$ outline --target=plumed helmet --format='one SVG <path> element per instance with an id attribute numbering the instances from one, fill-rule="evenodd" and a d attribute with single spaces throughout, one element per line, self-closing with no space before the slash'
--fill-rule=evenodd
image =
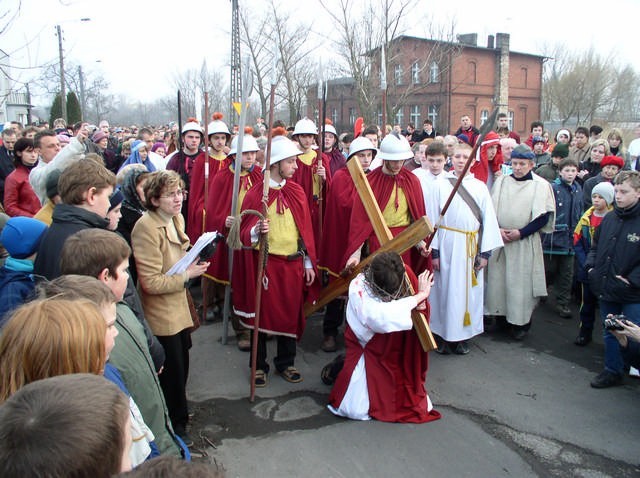
<path id="1" fill-rule="evenodd" d="M 294 129 L 292 136 L 304 134 L 308 134 L 317 135 L 318 131 L 316 126 L 314 122 L 306 117 L 297 122 Z"/>
<path id="2" fill-rule="evenodd" d="M 373 144 L 369 139 L 363 136 L 359 136 L 352 141 L 349 148 L 349 153 L 348 160 L 357 153 L 363 151 L 368 150 L 372 150 L 372 156 L 374 159 L 378 151 Z"/>
<path id="3" fill-rule="evenodd" d="M 301 152 L 296 143 L 290 140 L 285 136 L 278 135 L 272 138 L 271 148 L 270 165 L 271 166 L 283 160 L 294 156 L 298 156 Z M 263 171 L 265 170 L 265 166 L 263 166 Z"/>
<path id="4" fill-rule="evenodd" d="M 387 134 L 380 144 L 379 153 L 378 158 L 384 160 L 390 160 L 394 161 L 405 160 L 415 157 L 408 140 L 403 136 L 397 136 L 393 134 Z"/>
<path id="5" fill-rule="evenodd" d="M 193 131 L 199 132 L 202 135 L 204 135 L 203 129 L 195 118 L 189 118 L 183 127 L 181 131 L 181 134 L 185 134 L 186 132 Z"/>
<path id="6" fill-rule="evenodd" d="M 244 135 L 243 140 L 242 148 L 242 152 L 256 152 L 260 150 L 256 140 L 252 135 Z M 239 136 L 235 136 L 231 143 L 231 148 L 228 155 L 236 155 L 238 147 Z"/>
<path id="7" fill-rule="evenodd" d="M 212 121 L 208 125 L 207 133 L 210 137 L 213 134 L 217 134 L 219 133 L 227 135 L 228 139 L 231 135 L 229 129 L 226 123 L 222 120 L 224 116 L 221 112 L 215 112 L 212 116 Z"/>

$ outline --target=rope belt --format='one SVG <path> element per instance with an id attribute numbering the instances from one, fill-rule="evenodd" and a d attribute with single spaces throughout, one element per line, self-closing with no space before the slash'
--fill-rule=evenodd
<path id="1" fill-rule="evenodd" d="M 474 287 L 478 285 L 476 274 L 473 266 L 478 250 L 478 231 L 468 231 L 456 228 L 440 225 L 440 229 L 446 230 L 466 235 L 466 255 L 467 259 L 466 264 L 467 275 L 470 274 L 471 280 L 471 286 Z M 466 285 L 465 289 L 465 312 L 463 320 L 463 326 L 470 326 L 471 322 L 470 313 L 468 309 L 469 299 L 469 285 L 467 281 L 465 281 Z"/>

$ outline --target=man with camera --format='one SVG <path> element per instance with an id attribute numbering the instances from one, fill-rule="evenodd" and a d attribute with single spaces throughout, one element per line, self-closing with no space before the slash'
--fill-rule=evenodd
<path id="1" fill-rule="evenodd" d="M 616 338 L 620 344 L 620 348 L 624 361 L 636 369 L 640 368 L 640 327 L 632 322 L 625 319 L 624 316 L 614 316 L 612 315 L 605 320 L 605 326 Z"/>

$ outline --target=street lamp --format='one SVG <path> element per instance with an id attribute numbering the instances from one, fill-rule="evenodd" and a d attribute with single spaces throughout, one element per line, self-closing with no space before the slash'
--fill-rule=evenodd
<path id="1" fill-rule="evenodd" d="M 59 23 L 56 27 L 58 37 L 59 55 L 60 79 L 60 88 L 61 102 L 62 116 L 66 124 L 67 118 L 66 91 L 65 82 L 64 63 L 64 59 L 62 41 L 62 31 Z M 91 20 L 90 18 L 82 18 L 78 20 L 82 22 L 87 22 Z"/>

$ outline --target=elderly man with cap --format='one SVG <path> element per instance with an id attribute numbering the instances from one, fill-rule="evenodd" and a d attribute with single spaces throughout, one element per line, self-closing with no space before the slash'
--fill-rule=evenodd
<path id="1" fill-rule="evenodd" d="M 217 231 L 227 237 L 235 219 L 230 216 L 235 172 L 235 160 L 238 150 L 238 137 L 234 137 L 229 154 L 226 167 L 218 171 L 210 182 L 208 200 L 206 207 L 205 231 Z M 208 270 L 204 276 L 212 281 L 203 282 L 203 287 L 207 287 L 207 293 L 208 305 L 212 305 L 215 313 L 221 314 L 225 287 L 229 285 L 229 252 L 225 241 L 219 243 Z M 254 137 L 246 134 L 243 139 L 240 177 L 238 193 L 238 210 L 240 210 L 247 193 L 254 185 L 262 182 L 262 174 L 259 167 L 256 167 L 256 157 L 259 147 Z M 236 314 L 232 318 L 232 323 L 237 339 L 237 345 L 240 350 L 247 352 L 250 348 L 249 331 L 239 323 Z M 251 253 L 248 251 L 240 250 L 233 253 L 237 256 Z M 233 279 L 238 279 L 236 273 Z M 234 260 L 234 265 L 239 262 Z"/>
<path id="2" fill-rule="evenodd" d="M 298 166 L 299 149 L 295 143 L 283 136 L 275 136 L 272 141 L 268 201 L 268 220 L 259 220 L 255 215 L 244 219 L 240 230 L 242 244 L 256 248 L 260 233 L 268 233 L 268 257 L 263 284 L 259 331 L 254 330 L 256 273 L 259 256 L 257 248 L 239 268 L 239 278 L 244 280 L 242 286 L 235 287 L 234 308 L 243 324 L 258 333 L 256 386 L 263 388 L 266 384 L 269 367 L 266 358 L 266 334 L 277 335 L 277 354 L 274 360 L 276 371 L 287 381 L 293 383 L 302 382 L 302 377 L 294 364 L 296 353 L 296 341 L 301 338 L 306 321 L 302 310 L 306 292 L 316 279 L 316 255 L 314 238 L 307 198 L 301 186 L 291 180 Z M 263 185 L 259 183 L 249 191 L 245 197 L 242 209 L 262 210 Z"/>
<path id="3" fill-rule="evenodd" d="M 381 143 L 379 151 L 376 157 L 382 161 L 382 166 L 373 170 L 368 176 L 369 183 L 387 226 L 395 236 L 404 230 L 415 220 L 426 215 L 424 198 L 420 182 L 414 174 L 403 167 L 404 161 L 414 156 L 409 143 L 405 137 L 388 134 Z M 370 253 L 376 250 L 380 247 L 360 197 L 355 197 L 350 222 L 350 236 L 347 248 L 346 266 L 356 265 L 360 260 L 362 247 L 367 239 Z M 423 240 L 418 245 L 403 254 L 403 260 L 419 275 L 426 267 L 431 268 L 431 259 Z"/>
<path id="4" fill-rule="evenodd" d="M 195 243 L 203 231 L 203 221 L 202 212 L 204 197 L 204 179 L 192 173 L 197 159 L 204 162 L 205 152 L 200 148 L 204 135 L 202 128 L 195 118 L 189 118 L 187 123 L 183 127 L 181 132 L 183 147 L 168 157 L 167 169 L 178 172 L 185 184 L 185 190 L 190 193 L 183 203 L 182 214 L 185 220 L 185 229 L 192 243 Z M 194 188 L 191 187 L 191 182 L 196 177 Z"/>
<path id="5" fill-rule="evenodd" d="M 348 169 L 342 168 L 337 171 L 333 177 L 331 193 L 326 203 L 326 212 L 323 225 L 323 230 L 326 237 L 330 237 L 332 241 L 324 241 L 318 246 L 319 258 L 319 268 L 328 274 L 329 282 L 338 277 L 344 266 L 344 257 L 346 253 L 350 235 L 349 223 L 356 193 L 355 186 Z M 323 324 L 324 339 L 321 347 L 324 352 L 332 352 L 337 349 L 336 340 L 339 327 L 343 322 L 345 300 L 339 298 L 329 303 L 326 309 Z M 360 163 L 364 171 L 368 175 L 371 163 L 377 152 L 372 142 L 364 136 L 359 136 L 352 141 L 347 159 L 356 158 Z"/>
<path id="6" fill-rule="evenodd" d="M 591 194 L 596 185 L 602 182 L 606 182 L 613 183 L 614 178 L 624 166 L 624 159 L 617 156 L 605 156 L 600 163 L 601 170 L 597 175 L 586 180 L 583 187 L 583 210 L 589 209 L 592 205 Z"/>
<path id="7" fill-rule="evenodd" d="M 298 158 L 298 166 L 291 180 L 299 184 L 305 193 L 310 211 L 316 241 L 320 242 L 320 231 L 323 219 L 320 215 L 319 200 L 327 201 L 331 180 L 330 158 L 319 150 L 316 145 L 318 131 L 313 121 L 305 117 L 296 123 L 292 138 L 298 144 L 300 151 Z"/>
<path id="8" fill-rule="evenodd" d="M 512 174 L 500 176 L 496 179 L 491 194 L 505 248 L 490 257 L 488 268 L 488 287 L 485 299 L 485 313 L 490 316 L 496 316 L 507 320 L 512 337 L 517 340 L 522 340 L 530 328 L 531 316 L 539 298 L 547 295 L 542 247 L 540 236 L 537 232 L 549 233 L 553 231 L 555 220 L 555 199 L 550 183 L 533 173 L 534 161 L 534 154 L 528 146 L 521 144 L 513 150 L 511 157 Z"/>

